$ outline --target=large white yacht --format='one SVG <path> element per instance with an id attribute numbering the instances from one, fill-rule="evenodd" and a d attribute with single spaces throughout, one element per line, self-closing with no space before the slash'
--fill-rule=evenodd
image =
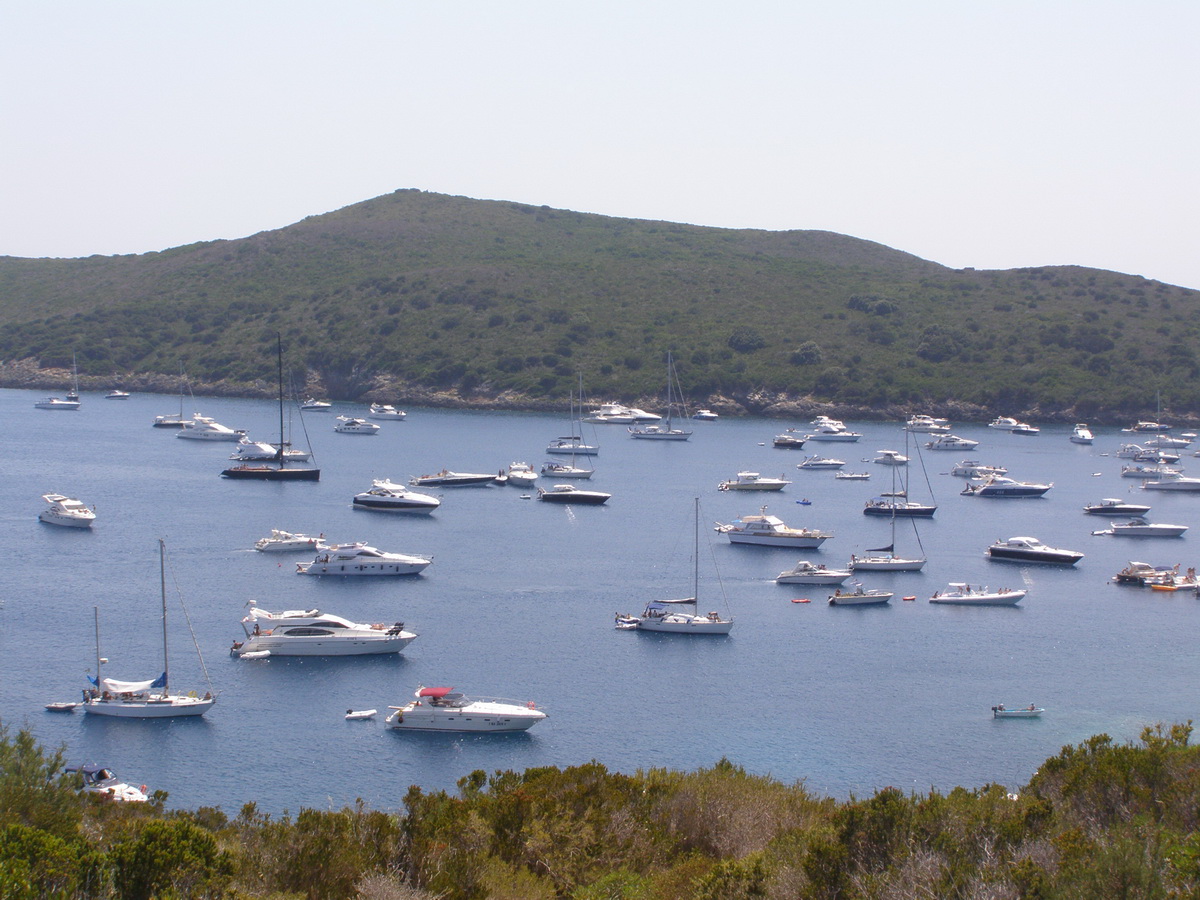
<path id="1" fill-rule="evenodd" d="M 362 542 L 329 546 L 318 551 L 312 563 L 297 563 L 297 573 L 310 575 L 379 576 L 412 575 L 420 573 L 432 562 L 431 558 L 381 551 Z"/>
<path id="2" fill-rule="evenodd" d="M 1185 476 L 1180 473 L 1172 473 L 1163 475 L 1155 479 L 1150 479 L 1142 481 L 1142 489 L 1149 490 L 1195 492 L 1200 491 L 1200 478 Z"/>
<path id="3" fill-rule="evenodd" d="M 213 418 L 194 413 L 192 419 L 184 422 L 175 436 L 182 439 L 217 441 L 240 441 L 244 436 L 244 431 L 235 430 L 216 422 Z"/>
<path id="4" fill-rule="evenodd" d="M 315 551 L 325 547 L 324 534 L 317 536 L 312 536 L 300 533 L 293 533 L 273 528 L 270 535 L 255 542 L 255 550 L 262 552 L 282 552 Z"/>
<path id="5" fill-rule="evenodd" d="M 948 420 L 941 418 L 936 418 L 926 414 L 916 414 L 908 418 L 904 429 L 913 433 L 947 434 L 951 429 Z"/>
<path id="6" fill-rule="evenodd" d="M 663 417 L 635 407 L 631 407 L 615 402 L 602 403 L 597 409 L 587 413 L 581 421 L 597 424 L 632 424 L 640 422 L 657 422 Z"/>
<path id="7" fill-rule="evenodd" d="M 56 397 L 48 397 L 35 402 L 35 408 L 42 409 L 71 411 L 80 409 L 81 403 L 78 399 L 64 399 Z"/>
<path id="8" fill-rule="evenodd" d="M 1137 537 L 1180 537 L 1188 530 L 1188 526 L 1163 523 L 1150 523 L 1146 518 L 1138 516 L 1132 518 L 1126 522 L 1114 522 L 1108 529 L 1093 531 L 1092 535 L 1103 535 Z"/>
<path id="9" fill-rule="evenodd" d="M 236 461 L 272 461 L 279 458 L 279 449 L 277 445 L 266 442 L 252 441 L 244 436 L 238 442 L 229 458 Z M 308 462 L 311 456 L 310 452 L 285 447 L 283 451 L 283 459 L 287 461 Z"/>
<path id="10" fill-rule="evenodd" d="M 415 699 L 404 706 L 393 706 L 385 721 L 389 728 L 401 730 L 455 732 L 513 732 L 524 731 L 546 718 L 547 714 L 530 701 L 524 704 L 498 699 L 471 699 L 449 687 L 420 687 L 415 693 Z"/>
<path id="11" fill-rule="evenodd" d="M 340 616 L 321 613 L 318 609 L 272 612 L 259 608 L 251 600 L 249 613 L 241 621 L 246 637 L 245 641 L 235 641 L 231 650 L 232 655 L 253 658 L 268 656 L 344 656 L 400 653 L 417 635 L 404 629 L 403 622 L 364 624 L 350 621 Z"/>
<path id="12" fill-rule="evenodd" d="M 925 449 L 937 451 L 970 451 L 976 448 L 980 442 L 948 433 L 939 435 L 933 440 L 925 443 Z"/>
<path id="13" fill-rule="evenodd" d="M 394 420 L 399 421 L 406 419 L 406 412 L 398 409 L 392 405 L 386 404 L 372 403 L 369 409 L 368 416 L 369 418 L 381 420 Z"/>
<path id="14" fill-rule="evenodd" d="M 39 514 L 39 520 L 47 524 L 83 528 L 90 528 L 96 519 L 95 511 L 79 500 L 67 497 L 61 494 L 50 493 L 43 495 L 43 499 L 50 505 Z"/>
<path id="15" fill-rule="evenodd" d="M 380 426 L 361 418 L 342 416 L 338 416 L 334 430 L 339 433 L 361 435 L 374 435 L 380 430 Z"/>
<path id="16" fill-rule="evenodd" d="M 777 478 L 763 477 L 760 473 L 746 471 L 737 473 L 736 479 L 724 481 L 718 485 L 718 490 L 725 491 L 779 491 L 792 482 L 781 477 Z"/>
<path id="17" fill-rule="evenodd" d="M 781 584 L 841 584 L 853 574 L 847 569 L 828 568 L 823 564 L 815 564 L 807 560 L 800 560 L 790 569 L 784 571 L 777 575 L 775 581 Z"/>
<path id="18" fill-rule="evenodd" d="M 762 506 L 758 515 L 745 515 L 735 519 L 730 524 L 717 524 L 716 530 L 725 534 L 731 543 L 800 549 L 815 549 L 834 535 L 817 529 L 790 527 L 777 517 L 766 513 L 767 506 Z"/>
<path id="19" fill-rule="evenodd" d="M 374 480 L 370 490 L 356 494 L 353 499 L 353 508 L 377 511 L 428 514 L 440 506 L 440 499 L 425 494 L 410 490 L 403 485 L 386 480 Z"/>

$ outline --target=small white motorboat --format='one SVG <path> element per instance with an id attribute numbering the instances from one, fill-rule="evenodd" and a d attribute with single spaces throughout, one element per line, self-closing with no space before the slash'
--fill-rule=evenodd
<path id="1" fill-rule="evenodd" d="M 195 412 L 191 419 L 183 422 L 176 436 L 181 439 L 215 441 L 227 441 L 234 442 L 240 440 L 244 437 L 245 431 L 232 429 L 217 422 L 212 418 Z"/>
<path id="2" fill-rule="evenodd" d="M 79 409 L 81 405 L 79 400 L 64 399 L 56 397 L 49 397 L 35 402 L 34 407 L 40 409 L 59 410 L 70 411 Z"/>
<path id="3" fill-rule="evenodd" d="M 539 477 L 538 473 L 533 466 L 526 462 L 513 462 L 509 466 L 505 475 L 506 483 L 513 486 L 525 488 L 531 487 L 535 484 Z"/>
<path id="4" fill-rule="evenodd" d="M 707 421 L 714 421 L 720 418 L 718 414 L 706 408 L 702 408 L 694 412 L 691 416 L 692 420 Z"/>
<path id="5" fill-rule="evenodd" d="M 743 515 L 726 524 L 716 523 L 715 530 L 726 535 L 730 543 L 798 549 L 815 549 L 832 537 L 832 533 L 810 528 L 795 528 L 787 525 L 780 518 L 766 513 L 767 506 L 762 506 L 758 515 Z"/>
<path id="6" fill-rule="evenodd" d="M 979 442 L 952 434 L 944 434 L 924 444 L 926 449 L 937 451 L 972 451 L 978 446 Z"/>
<path id="7" fill-rule="evenodd" d="M 53 493 L 43 495 L 43 499 L 51 505 L 38 514 L 41 522 L 53 525 L 81 528 L 90 528 L 96 519 L 95 511 L 79 500 Z"/>
<path id="8" fill-rule="evenodd" d="M 1146 515 L 1152 508 L 1148 505 L 1136 504 L 1127 502 L 1117 498 L 1106 498 L 1096 503 L 1088 505 L 1082 508 L 1085 513 L 1104 516 L 1128 516 L 1133 517 Z"/>
<path id="9" fill-rule="evenodd" d="M 128 399 L 130 395 L 129 393 L 118 389 L 112 389 L 105 395 L 105 399 Z"/>
<path id="10" fill-rule="evenodd" d="M 803 470 L 832 469 L 839 469 L 846 464 L 844 460 L 833 458 L 829 458 L 818 456 L 804 458 L 796 467 Z"/>
<path id="11" fill-rule="evenodd" d="M 374 511 L 427 514 L 431 513 L 440 506 L 442 500 L 429 495 L 410 490 L 403 485 L 386 480 L 374 480 L 371 489 L 355 495 L 352 502 L 353 508 Z"/>
<path id="12" fill-rule="evenodd" d="M 880 589 L 867 589 L 860 583 L 855 583 L 853 591 L 844 592 L 839 589 L 829 596 L 828 601 L 830 606 L 845 605 L 875 605 L 888 603 L 894 595 L 894 592 Z"/>
<path id="13" fill-rule="evenodd" d="M 332 406 L 331 402 L 312 398 L 308 398 L 299 404 L 299 408 L 304 411 L 328 411 Z"/>
<path id="14" fill-rule="evenodd" d="M 100 795 L 116 802 L 146 802 L 148 798 L 146 784 L 138 787 L 120 781 L 110 769 L 95 765 L 67 766 L 64 771 L 71 774 L 79 774 L 83 780 L 82 790 L 86 793 Z"/>
<path id="15" fill-rule="evenodd" d="M 1187 530 L 1189 526 L 1163 523 L 1151 523 L 1146 518 L 1138 516 L 1133 518 L 1126 522 L 1114 522 L 1108 529 L 1093 531 L 1092 535 L 1105 535 L 1135 537 L 1180 537 Z"/>
<path id="16" fill-rule="evenodd" d="M 1094 435 L 1086 423 L 1077 423 L 1074 427 L 1069 439 L 1071 442 L 1079 444 L 1092 444 L 1094 440 Z"/>
<path id="17" fill-rule="evenodd" d="M 344 717 L 347 720 L 365 720 L 373 718 L 377 713 L 377 709 L 368 709 L 360 710 L 348 709 Z"/>
<path id="18" fill-rule="evenodd" d="M 909 462 L 909 458 L 901 454 L 895 450 L 878 450 L 879 455 L 871 460 L 872 463 L 896 467 L 907 466 Z"/>
<path id="19" fill-rule="evenodd" d="M 1035 718 L 1040 716 L 1045 710 L 1032 704 L 1026 707 L 1013 708 L 1008 707 L 1004 704 L 999 704 L 991 708 L 993 713 L 994 718 Z"/>
<path id="20" fill-rule="evenodd" d="M 419 487 L 483 487 L 493 484 L 496 480 L 496 476 L 489 473 L 462 473 L 443 469 L 436 473 L 412 477 L 408 484 Z"/>

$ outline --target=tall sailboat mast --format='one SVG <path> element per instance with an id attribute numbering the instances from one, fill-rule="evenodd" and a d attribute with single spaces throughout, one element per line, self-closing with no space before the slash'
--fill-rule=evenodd
<path id="1" fill-rule="evenodd" d="M 165 575 L 165 547 L 164 540 L 158 539 L 160 554 L 160 581 L 162 608 L 162 624 L 163 654 L 164 660 L 162 694 L 165 696 L 169 694 L 169 674 L 167 628 L 167 617 Z"/>

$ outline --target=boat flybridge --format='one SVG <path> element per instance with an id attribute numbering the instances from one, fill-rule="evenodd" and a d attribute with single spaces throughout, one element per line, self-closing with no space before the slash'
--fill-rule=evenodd
<path id="1" fill-rule="evenodd" d="M 43 499 L 50 505 L 39 514 L 40 521 L 53 525 L 82 528 L 90 528 L 96 519 L 95 511 L 81 501 L 61 494 L 52 493 L 43 495 Z"/>

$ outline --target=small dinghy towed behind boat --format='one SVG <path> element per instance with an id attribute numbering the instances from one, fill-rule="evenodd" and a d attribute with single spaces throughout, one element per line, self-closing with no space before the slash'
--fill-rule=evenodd
<path id="1" fill-rule="evenodd" d="M 360 710 L 348 709 L 344 717 L 347 720 L 365 720 L 373 718 L 377 713 L 377 709 L 368 709 Z"/>

